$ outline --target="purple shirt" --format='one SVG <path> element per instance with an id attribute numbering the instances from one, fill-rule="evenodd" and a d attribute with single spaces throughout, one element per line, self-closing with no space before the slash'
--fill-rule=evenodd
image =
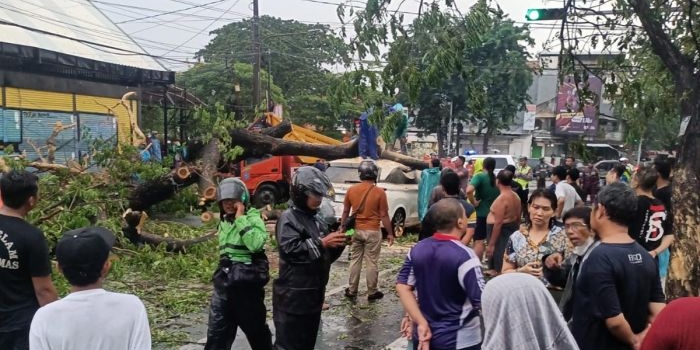
<path id="1" fill-rule="evenodd" d="M 417 293 L 420 310 L 430 326 L 432 337 L 430 344 L 430 349 L 460 349 L 481 343 L 481 322 L 478 316 L 480 311 L 481 295 L 485 282 L 482 274 L 480 261 L 473 251 L 458 240 L 448 235 L 437 233 L 431 237 L 418 242 L 409 252 L 398 276 L 397 283 L 413 286 Z"/>

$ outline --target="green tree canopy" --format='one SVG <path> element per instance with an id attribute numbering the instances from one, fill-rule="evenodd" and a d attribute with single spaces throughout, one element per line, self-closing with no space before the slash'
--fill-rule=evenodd
<path id="1" fill-rule="evenodd" d="M 223 105 L 227 110 L 245 113 L 253 110 L 252 101 L 252 88 L 253 70 L 251 64 L 238 62 L 232 63 L 213 62 L 197 64 L 189 70 L 176 74 L 176 83 L 180 86 L 187 89 L 193 93 L 209 105 L 213 106 L 218 103 Z M 284 104 L 285 99 L 281 88 L 273 83 L 271 90 L 273 100 Z M 261 74 L 261 90 L 267 91 L 268 77 L 267 72 L 263 70 Z M 235 91 L 236 85 L 240 87 L 240 92 Z"/>

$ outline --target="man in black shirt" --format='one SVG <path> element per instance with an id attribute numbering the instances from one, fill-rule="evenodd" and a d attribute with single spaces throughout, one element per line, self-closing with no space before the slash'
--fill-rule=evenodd
<path id="1" fill-rule="evenodd" d="M 626 223 L 632 221 L 636 214 L 636 195 L 630 187 L 621 183 L 614 183 L 604 187 L 600 192 L 592 210 L 590 222 L 592 229 L 598 234 L 601 243 L 589 253 L 588 257 L 582 261 L 576 287 L 573 310 L 572 332 L 581 350 L 621 350 L 636 349 L 641 345 L 645 331 L 649 324 L 665 305 L 656 264 L 647 251 L 630 237 Z"/>
<path id="2" fill-rule="evenodd" d="M 0 195 L 4 204 L 0 211 L 0 350 L 22 350 L 29 349 L 28 337 L 31 321 L 37 309 L 57 299 L 57 294 L 51 279 L 51 268 L 46 240 L 42 232 L 25 221 L 26 214 L 36 206 L 38 192 L 37 177 L 25 171 L 11 171 L 0 177 Z"/>
<path id="3" fill-rule="evenodd" d="M 635 189 L 637 196 L 637 215 L 629 223 L 629 232 L 630 236 L 643 246 L 655 259 L 661 251 L 667 250 L 674 240 L 671 230 L 670 221 L 663 202 L 656 198 L 654 198 L 653 189 L 658 178 L 658 173 L 656 169 L 649 167 L 640 167 L 636 173 L 632 176 L 631 187 Z"/>
<path id="4" fill-rule="evenodd" d="M 670 180 L 671 168 L 672 166 L 670 161 L 658 159 L 654 161 L 654 167 L 657 171 L 659 175 L 657 179 L 655 189 L 653 193 L 654 197 L 660 200 L 665 206 L 669 218 L 669 225 L 672 230 L 672 217 L 673 219 L 671 202 L 672 192 L 672 188 Z"/>

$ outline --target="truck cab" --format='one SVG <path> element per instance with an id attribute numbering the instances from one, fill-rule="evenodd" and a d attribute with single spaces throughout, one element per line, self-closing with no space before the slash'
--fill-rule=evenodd
<path id="1" fill-rule="evenodd" d="M 257 207 L 262 207 L 266 205 L 274 205 L 285 201 L 289 199 L 289 182 L 291 178 L 292 169 L 301 165 L 294 156 L 276 156 L 266 155 L 262 157 L 249 157 L 240 162 L 241 177 L 251 194 L 253 204 Z"/>

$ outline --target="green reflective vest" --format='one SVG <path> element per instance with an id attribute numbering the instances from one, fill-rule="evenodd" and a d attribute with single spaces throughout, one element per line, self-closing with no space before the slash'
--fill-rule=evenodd
<path id="1" fill-rule="evenodd" d="M 516 169 L 516 174 L 520 174 L 524 175 L 528 174 L 531 170 L 531 169 L 527 164 L 525 167 L 521 167 L 517 166 Z M 527 189 L 529 185 L 529 181 L 521 178 L 516 178 L 515 181 L 520 185 L 522 189 Z"/>

